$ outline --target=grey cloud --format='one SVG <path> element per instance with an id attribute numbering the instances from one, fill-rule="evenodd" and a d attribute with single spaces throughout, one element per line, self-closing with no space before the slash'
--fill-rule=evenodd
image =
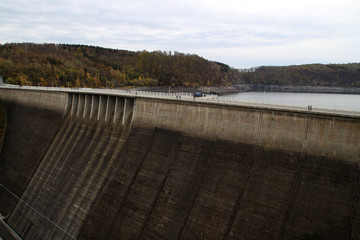
<path id="1" fill-rule="evenodd" d="M 257 48 L 268 49 L 275 47 L 280 51 L 290 45 L 297 45 L 306 46 L 313 41 L 345 38 L 354 39 L 360 37 L 360 21 L 356 14 L 356 9 L 360 10 L 359 4 L 350 1 L 353 6 L 343 7 L 342 12 L 349 8 L 349 13 L 343 18 L 331 18 L 333 9 L 327 9 L 324 14 L 316 14 L 316 9 L 311 9 L 306 12 L 298 12 L 292 17 L 295 7 L 289 3 L 285 5 L 291 9 L 276 10 L 277 1 L 266 5 L 266 1 L 258 0 L 259 6 L 252 4 L 240 4 L 236 1 L 226 0 L 218 6 L 216 0 L 210 3 L 185 0 L 181 1 L 163 0 L 112 1 L 108 0 L 103 1 L 37 0 L 28 1 L 22 0 L 2 0 L 0 4 L 1 31 L 0 42 L 29 41 L 34 42 L 79 43 L 135 50 L 172 50 L 207 54 L 210 59 L 219 58 L 223 59 L 221 53 L 222 49 L 235 49 L 228 53 L 228 61 L 234 62 L 237 57 L 234 53 L 242 50 L 256 55 L 248 58 L 261 60 L 261 55 L 252 51 Z M 262 8 L 261 3 L 267 6 L 276 5 L 270 10 Z M 239 63 L 245 60 L 239 58 Z"/>

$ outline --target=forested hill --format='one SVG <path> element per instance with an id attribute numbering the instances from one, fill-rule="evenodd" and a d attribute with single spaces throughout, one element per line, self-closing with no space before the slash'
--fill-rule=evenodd
<path id="1" fill-rule="evenodd" d="M 360 87 L 360 63 L 353 63 L 351 64 L 331 64 L 327 65 L 319 64 L 314 64 L 293 66 L 275 67 L 268 66 L 255 68 L 247 70 L 243 70 L 237 80 L 232 82 L 235 84 L 248 84 L 271 85 L 301 86 L 317 86 L 340 87 Z"/>
<path id="2" fill-rule="evenodd" d="M 316 64 L 295 66 L 277 67 L 266 66 L 255 68 L 250 71 L 239 71 L 219 62 L 209 61 L 199 56 L 174 52 L 153 51 L 155 52 L 141 51 L 136 52 L 124 50 L 117 50 L 105 48 L 81 45 L 50 44 L 16 43 L 0 44 L 0 74 L 6 83 L 26 85 L 80 87 L 105 87 L 144 86 L 220 86 L 236 84 L 280 85 L 295 86 L 315 86 L 360 87 L 360 63 L 346 64 L 332 64 L 328 65 Z"/>
<path id="3" fill-rule="evenodd" d="M 0 45 L 0 76 L 2 75 L 6 83 L 26 85 L 79 87 L 102 87 L 145 86 L 202 86 L 229 85 L 238 78 L 239 72 L 222 63 L 209 61 L 196 55 L 192 55 L 175 52 L 164 52 L 160 51 L 150 52 L 145 51 L 137 52 L 122 50 L 117 50 L 98 47 L 79 45 L 53 44 L 13 43 Z"/>

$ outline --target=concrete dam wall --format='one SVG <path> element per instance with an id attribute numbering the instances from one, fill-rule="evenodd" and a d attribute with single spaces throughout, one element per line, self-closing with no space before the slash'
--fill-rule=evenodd
<path id="1" fill-rule="evenodd" d="M 305 236 L 315 235 L 325 239 L 360 239 L 360 118 L 300 112 L 283 111 L 272 109 L 250 108 L 182 101 L 95 94 L 0 89 L 0 98 L 6 109 L 7 125 L 0 160 L 0 212 L 9 226 L 23 239 L 300 239 Z"/>

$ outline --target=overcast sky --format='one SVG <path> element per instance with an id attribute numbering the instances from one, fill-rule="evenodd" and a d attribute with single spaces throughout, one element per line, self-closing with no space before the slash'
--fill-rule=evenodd
<path id="1" fill-rule="evenodd" d="M 0 43 L 15 42 L 55 43 L 82 44 L 137 51 L 145 50 L 150 51 L 157 50 L 176 51 L 184 53 L 197 54 L 207 59 L 222 62 L 236 68 L 243 68 L 266 65 L 285 65 L 315 63 L 339 63 L 360 62 L 360 0 L 354 0 L 245 0 L 111 0 L 63 0 L 0 0 Z"/>

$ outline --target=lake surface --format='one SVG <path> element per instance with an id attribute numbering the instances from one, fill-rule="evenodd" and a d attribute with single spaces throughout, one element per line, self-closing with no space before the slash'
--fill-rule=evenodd
<path id="1" fill-rule="evenodd" d="M 227 100 L 233 101 L 246 102 L 259 103 L 280 105 L 293 106 L 306 107 L 311 104 L 313 108 L 332 109 L 338 110 L 355 111 L 360 112 L 360 95 L 350 94 L 336 94 L 314 93 L 299 93 L 277 92 L 244 92 L 242 93 L 231 94 L 224 96 Z"/>

